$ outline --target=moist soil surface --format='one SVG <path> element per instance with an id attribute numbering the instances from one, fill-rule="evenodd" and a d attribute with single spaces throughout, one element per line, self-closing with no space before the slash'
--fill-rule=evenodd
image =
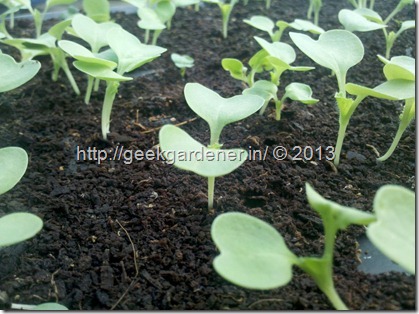
<path id="1" fill-rule="evenodd" d="M 101 139 L 100 116 L 104 85 L 93 95 L 89 105 L 83 104 L 83 96 L 76 96 L 62 73 L 57 83 L 50 80 L 52 65 L 47 57 L 40 58 L 43 67 L 36 77 L 19 89 L 1 95 L 0 136 L 1 146 L 20 146 L 28 152 L 30 160 L 26 174 L 17 186 L 0 198 L 0 215 L 22 210 L 33 213 L 44 219 L 44 228 L 36 237 L 21 244 L 1 250 L 0 289 L 14 303 L 37 304 L 44 302 L 58 302 L 73 310 L 110 309 L 210 310 L 214 309 L 315 310 L 332 309 L 331 305 L 310 277 L 295 267 L 292 282 L 286 286 L 268 291 L 255 291 L 237 287 L 222 279 L 213 269 L 212 261 L 218 253 L 210 237 L 210 225 L 218 214 L 234 211 L 245 212 L 272 224 L 283 236 L 290 249 L 298 256 L 321 256 L 323 248 L 323 228 L 320 218 L 307 204 L 304 185 L 307 181 L 322 195 L 344 205 L 370 211 L 376 190 L 384 184 L 398 184 L 411 189 L 415 189 L 415 128 L 412 124 L 403 136 L 394 155 L 385 163 L 377 163 L 375 150 L 382 154 L 388 149 L 398 126 L 402 104 L 368 98 L 358 107 L 349 125 L 338 172 L 327 159 L 327 147 L 335 144 L 338 127 L 338 114 L 334 99 L 336 81 L 329 71 L 317 65 L 315 70 L 303 73 L 286 72 L 281 82 L 280 96 L 288 82 L 297 81 L 309 84 L 319 102 L 311 107 L 295 102 L 287 102 L 279 122 L 274 119 L 274 107 L 271 103 L 263 117 L 257 114 L 224 128 L 221 140 L 226 148 L 240 147 L 252 151 L 268 149 L 265 160 L 258 160 L 258 154 L 235 171 L 216 180 L 215 209 L 207 210 L 207 183 L 205 178 L 176 168 L 160 160 L 139 161 L 107 160 L 99 164 L 94 160 L 77 160 L 77 152 L 91 148 L 107 150 L 112 155 L 123 150 L 157 151 L 158 130 L 162 125 L 184 123 L 181 128 L 203 143 L 209 142 L 209 127 L 186 104 L 183 94 L 185 82 L 198 82 L 227 97 L 241 93 L 243 86 L 221 68 L 221 58 L 240 58 L 245 64 L 259 48 L 252 36 L 268 37 L 241 21 L 257 14 L 288 21 L 306 17 L 307 1 L 298 0 L 273 1 L 271 9 L 266 10 L 262 1 L 252 1 L 246 6 L 240 3 L 233 10 L 227 40 L 220 37 L 221 18 L 218 7 L 207 4 L 197 13 L 191 8 L 178 9 L 172 23 L 172 29 L 163 31 L 157 43 L 169 51 L 137 72 L 134 80 L 121 84 L 113 109 L 110 135 L 107 141 Z M 372 275 L 356 270 L 361 258 L 356 239 L 364 233 L 364 228 L 352 226 L 337 235 L 334 265 L 334 277 L 337 290 L 350 309 L 415 309 L 415 276 L 394 272 Z M 365 60 L 349 71 L 348 81 L 373 87 L 384 81 L 381 63 L 375 55 L 384 53 L 384 37 L 380 30 L 372 33 L 358 33 L 365 47 Z M 339 10 L 349 6 L 346 1 L 326 1 L 320 15 L 320 26 L 327 30 L 340 27 L 337 16 Z M 415 54 L 414 31 L 407 31 L 396 42 L 391 55 Z M 170 59 L 172 52 L 192 55 L 196 65 L 188 71 L 184 80 Z M 138 16 L 115 13 L 112 17 L 125 28 L 142 39 L 144 34 L 136 25 Z M 294 146 L 320 148 L 312 160 L 292 160 L 298 153 Z M 17 36 L 32 36 L 33 23 L 20 19 L 13 33 Z M 378 1 L 375 8 L 382 16 L 387 16 L 398 1 Z M 273 148 L 280 145 L 289 151 L 288 157 L 283 161 L 273 159 Z M 315 65 L 296 48 L 297 58 L 293 65 Z M 412 6 L 398 15 L 396 19 L 415 19 L 415 11 Z M 73 73 L 84 94 L 86 77 L 73 68 Z M 18 57 L 18 52 L 3 45 L 3 51 Z M 286 30 L 283 41 L 292 44 Z"/>

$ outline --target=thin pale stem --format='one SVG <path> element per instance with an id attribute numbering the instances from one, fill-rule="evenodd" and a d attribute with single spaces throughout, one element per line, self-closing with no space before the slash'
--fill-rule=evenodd
<path id="1" fill-rule="evenodd" d="M 147 29 L 145 31 L 144 43 L 147 44 L 149 41 L 150 31 L 151 30 Z"/>
<path id="2" fill-rule="evenodd" d="M 400 118 L 400 123 L 398 129 L 390 147 L 386 153 L 381 157 L 377 159 L 377 160 L 382 162 L 387 160 L 393 153 L 398 145 L 399 142 L 403 134 L 407 128 L 414 117 L 414 112 L 415 98 L 406 100 L 405 106 L 403 110 L 403 112 Z"/>
<path id="3" fill-rule="evenodd" d="M 74 78 L 71 72 L 65 59 L 65 57 L 63 54 L 62 59 L 61 66 L 69 81 L 74 91 L 77 95 L 80 95 L 80 91 Z"/>
<path id="4" fill-rule="evenodd" d="M 153 32 L 152 45 L 156 45 L 157 43 L 157 41 L 162 31 L 163 30 L 156 30 Z"/>
<path id="5" fill-rule="evenodd" d="M 107 139 L 107 134 L 109 133 L 110 127 L 110 119 L 113 103 L 118 90 L 119 84 L 119 82 L 113 81 L 107 81 L 107 86 L 104 99 L 102 111 L 102 117 L 101 121 L 102 135 L 105 140 Z"/>
<path id="6" fill-rule="evenodd" d="M 265 101 L 259 112 L 259 115 L 261 115 L 261 117 L 264 113 L 269 103 L 270 99 L 266 100 Z"/>
<path id="7" fill-rule="evenodd" d="M 99 89 L 100 80 L 99 78 L 95 78 L 94 81 L 94 89 L 93 89 L 96 93 Z"/>
<path id="8" fill-rule="evenodd" d="M 208 177 L 208 208 L 209 210 L 213 208 L 214 202 L 214 197 L 215 181 L 215 177 Z"/>
<path id="9" fill-rule="evenodd" d="M 90 75 L 88 75 L 88 81 L 86 91 L 85 98 L 84 100 L 85 104 L 89 104 L 92 91 L 93 87 L 94 77 Z"/>
<path id="10" fill-rule="evenodd" d="M 357 96 L 355 100 L 351 103 L 349 108 L 339 108 L 339 127 L 338 136 L 335 149 L 335 157 L 334 162 L 335 166 L 338 166 L 340 161 L 340 156 L 343 144 L 343 141 L 345 137 L 347 127 L 349 123 L 350 119 L 353 114 L 353 113 L 362 100 L 366 97 L 364 96 Z"/>

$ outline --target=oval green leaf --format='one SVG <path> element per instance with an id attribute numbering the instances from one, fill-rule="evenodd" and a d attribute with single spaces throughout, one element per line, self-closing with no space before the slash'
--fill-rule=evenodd
<path id="1" fill-rule="evenodd" d="M 27 168 L 28 162 L 28 156 L 25 150 L 19 147 L 7 147 L 0 149 L 0 195 L 3 194 L 13 188 L 20 180 L 23 176 Z"/>
<path id="2" fill-rule="evenodd" d="M 246 288 L 263 290 L 276 288 L 287 284 L 292 279 L 292 265 L 297 263 L 297 258 L 287 247 L 281 235 L 272 226 L 261 220 L 243 213 L 233 212 L 218 215 L 211 226 L 211 236 L 220 253 L 214 260 L 213 264 L 216 271 L 225 279 L 235 284 Z"/>
<path id="3" fill-rule="evenodd" d="M 160 146 L 166 159 L 172 163 L 177 167 L 181 169 L 191 171 L 199 175 L 206 177 L 216 177 L 225 175 L 233 171 L 245 162 L 248 156 L 246 151 L 242 149 L 211 149 L 206 147 L 191 137 L 184 130 L 172 125 L 166 125 L 159 131 L 159 136 Z"/>
<path id="4" fill-rule="evenodd" d="M 382 187 L 378 190 L 374 199 L 374 210 L 377 220 L 369 225 L 367 231 L 367 236 L 376 247 L 385 255 L 411 273 L 415 275 L 416 255 L 415 251 L 416 247 L 416 228 L 415 224 L 416 220 L 415 211 L 415 193 L 401 186 L 387 185 Z"/>
<path id="5" fill-rule="evenodd" d="M 344 91 L 347 71 L 362 60 L 364 55 L 364 48 L 359 38 L 350 32 L 345 30 L 330 30 L 320 35 L 318 40 L 313 40 L 308 36 L 303 34 L 290 32 L 290 37 L 300 50 L 315 62 L 322 66 L 332 70 L 336 75 L 339 87 L 339 91 Z"/>
<path id="6" fill-rule="evenodd" d="M 30 60 L 18 63 L 10 56 L 6 54 L 0 53 L 0 92 L 5 92 L 16 88 L 24 84 L 33 78 L 38 72 L 41 66 L 39 62 L 34 60 Z"/>
<path id="7" fill-rule="evenodd" d="M 272 35 L 275 25 L 273 21 L 269 18 L 264 16 L 256 15 L 257 16 L 253 16 L 249 19 L 248 19 L 243 20 L 243 22 L 253 27 L 263 31 L 267 32 L 271 35 Z"/>
<path id="8" fill-rule="evenodd" d="M 261 108 L 264 102 L 262 98 L 255 95 L 239 95 L 228 98 L 224 98 L 210 89 L 198 83 L 187 83 L 184 89 L 184 92 L 186 100 L 191 109 L 206 121 L 207 121 L 210 126 L 211 130 L 216 129 L 221 129 L 227 124 L 241 120 L 249 116 Z"/>
<path id="9" fill-rule="evenodd" d="M 0 218 L 0 247 L 3 247 L 15 244 L 26 240 L 34 236 L 42 229 L 43 223 L 41 219 L 35 215 L 28 213 L 12 213 L 14 214 L 9 214 Z"/>
<path id="10" fill-rule="evenodd" d="M 127 72 L 129 72 L 141 66 L 146 63 L 150 62 L 161 55 L 166 49 L 158 46 L 142 44 L 138 38 L 121 28 L 112 28 L 107 34 L 108 44 L 118 57 L 118 73 L 122 75 Z"/>

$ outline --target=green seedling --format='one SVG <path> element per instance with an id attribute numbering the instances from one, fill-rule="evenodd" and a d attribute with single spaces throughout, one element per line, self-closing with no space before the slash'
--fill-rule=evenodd
<path id="1" fill-rule="evenodd" d="M 295 19 L 294 22 L 290 23 L 280 20 L 275 23 L 268 17 L 262 16 L 256 15 L 258 16 L 253 16 L 249 19 L 242 20 L 247 24 L 257 29 L 264 31 L 268 33 L 270 37 L 272 42 L 277 42 L 281 40 L 284 31 L 289 27 L 298 30 L 306 31 L 310 32 L 314 34 L 320 34 L 324 32 L 323 29 L 315 25 L 309 21 L 299 19 Z M 279 27 L 275 30 L 275 26 Z"/>
<path id="2" fill-rule="evenodd" d="M 32 7 L 31 2 L 30 0 L 14 0 L 18 3 L 24 8 L 27 9 L 32 16 L 34 20 L 35 27 L 36 33 L 35 37 L 38 38 L 41 36 L 43 22 L 46 14 L 52 7 L 60 5 L 68 5 L 73 3 L 77 0 L 46 0 L 43 11 L 42 12 L 37 9 Z"/>
<path id="3" fill-rule="evenodd" d="M 357 96 L 355 100 L 350 106 L 349 110 L 353 111 L 356 107 L 365 97 L 370 96 L 393 100 L 405 100 L 405 105 L 400 118 L 400 122 L 399 127 L 391 145 L 387 152 L 381 157 L 377 159 L 380 161 L 385 161 L 392 155 L 400 140 L 404 132 L 414 118 L 415 116 L 415 59 L 405 56 L 392 57 L 391 61 L 379 56 L 380 60 L 385 64 L 383 71 L 387 81 L 372 89 L 367 88 L 362 86 L 350 83 L 346 85 L 346 89 L 348 92 Z"/>
<path id="4" fill-rule="evenodd" d="M 324 251 L 322 257 L 298 257 L 289 250 L 282 237 L 272 226 L 261 220 L 243 213 L 233 212 L 222 214 L 215 219 L 211 228 L 211 236 L 221 254 L 214 259 L 214 268 L 223 278 L 235 284 L 246 288 L 262 290 L 272 289 L 286 285 L 292 279 L 292 268 L 294 264 L 311 276 L 321 290 L 328 298 L 334 307 L 339 310 L 344 310 L 348 308 L 341 299 L 334 286 L 333 275 L 333 255 L 336 236 L 339 230 L 344 230 L 351 224 L 365 225 L 375 221 L 374 215 L 350 207 L 342 206 L 334 202 L 325 199 L 316 192 L 310 185 L 306 183 L 306 191 L 308 200 L 311 207 L 318 212 L 322 219 L 325 233 L 324 244 Z"/>
<path id="5" fill-rule="evenodd" d="M 11 213 L 0 218 L 0 248 L 8 246 L 22 242 L 34 236 L 42 229 L 43 223 L 40 218 L 30 213 Z M 18 147 L 7 147 L 0 149 L 0 195 L 5 193 L 13 188 L 20 180 L 23 176 L 27 168 L 28 162 L 28 157 L 26 151 Z"/>
<path id="6" fill-rule="evenodd" d="M 319 15 L 322 5 L 322 0 L 309 0 L 309 7 L 307 13 L 307 19 L 312 19 L 314 13 L 314 23 L 317 27 L 318 25 L 319 19 Z"/>
<path id="7" fill-rule="evenodd" d="M 264 103 L 259 112 L 260 115 L 263 115 L 268 105 L 270 100 L 273 99 L 276 103 L 278 100 L 277 94 L 278 90 L 277 86 L 271 82 L 266 80 L 259 80 L 254 83 L 252 87 L 247 88 L 243 90 L 243 95 L 250 94 L 259 96 L 264 99 Z"/>
<path id="8" fill-rule="evenodd" d="M 382 29 L 385 38 L 386 46 L 385 56 L 388 60 L 390 58 L 391 50 L 397 38 L 406 30 L 415 28 L 415 21 L 413 20 L 403 21 L 400 26 L 399 30 L 396 32 L 387 30 L 390 22 L 396 14 L 400 12 L 405 6 L 413 4 L 413 0 L 400 0 L 400 1 L 394 10 L 389 14 L 387 18 L 383 20 L 379 14 L 371 9 L 365 8 L 365 7 L 356 9 L 352 11 L 345 9 L 341 10 L 338 15 L 340 23 L 348 30 L 352 32 L 358 31 L 359 32 L 367 32 Z"/>
<path id="9" fill-rule="evenodd" d="M 37 39 L 23 38 L 11 38 L 2 40 L 3 43 L 14 47 L 20 50 L 22 56 L 22 60 L 30 60 L 38 56 L 49 55 L 52 61 L 53 65 L 52 80 L 57 82 L 60 69 L 63 70 L 73 89 L 76 94 L 80 94 L 80 92 L 72 74 L 68 66 L 65 53 L 56 45 L 57 41 L 60 40 L 66 28 L 70 25 L 71 21 L 69 19 L 55 24 L 48 32 L 41 35 Z"/>
<path id="10" fill-rule="evenodd" d="M 41 66 L 41 65 L 38 61 L 32 60 L 25 61 L 18 63 L 10 56 L 6 54 L 3 54 L 0 49 L 0 92 L 5 92 L 16 88 L 24 84 L 34 77 L 38 72 Z"/>
<path id="11" fill-rule="evenodd" d="M 82 39 L 90 46 L 91 52 L 94 55 L 99 56 L 99 51 L 104 47 L 108 46 L 107 38 L 107 34 L 111 29 L 116 28 L 121 28 L 121 26 L 113 22 L 107 22 L 99 23 L 95 22 L 91 17 L 85 16 L 81 14 L 76 14 L 72 19 L 71 24 L 72 28 L 67 30 L 69 33 Z M 98 78 L 94 83 L 95 79 L 91 76 L 88 76 L 88 80 L 87 85 L 85 96 L 85 102 L 87 105 L 90 101 L 92 90 L 98 91 L 100 81 Z M 68 53 L 74 57 L 74 56 L 71 52 L 65 51 Z"/>
<path id="12" fill-rule="evenodd" d="M 179 68 L 182 78 L 185 78 L 186 68 L 190 68 L 194 66 L 194 59 L 188 55 L 181 55 L 176 53 L 172 53 L 171 56 L 171 60 L 174 62 L 175 66 Z"/>
<path id="13" fill-rule="evenodd" d="M 415 193 L 403 187 L 394 185 L 387 185 L 380 188 L 375 195 L 373 207 L 376 220 L 367 227 L 367 235 L 370 240 L 382 253 L 402 267 L 411 274 L 415 274 L 416 258 L 416 228 L 415 223 L 416 219 L 415 210 Z"/>
<path id="14" fill-rule="evenodd" d="M 231 13 L 234 7 L 234 5 L 239 1 L 237 0 L 232 0 L 228 3 L 223 0 L 203 0 L 203 1 L 208 3 L 217 4 L 219 7 L 221 11 L 222 19 L 222 35 L 224 39 L 227 38 L 228 34 L 228 25 Z"/>
<path id="15" fill-rule="evenodd" d="M 144 43 L 149 43 L 150 31 L 153 31 L 152 45 L 156 45 L 158 38 L 163 30 L 167 28 L 171 29 L 171 22 L 177 7 L 182 7 L 198 3 L 200 0 L 187 0 L 183 1 L 167 0 L 123 0 L 138 8 L 137 14 L 140 19 L 137 25 L 141 28 L 145 30 L 145 36 Z"/>
<path id="16" fill-rule="evenodd" d="M 353 103 L 352 99 L 346 97 L 346 91 L 345 87 L 346 81 L 346 76 L 349 69 L 360 62 L 363 58 L 364 54 L 364 48 L 359 38 L 350 32 L 345 30 L 331 30 L 320 35 L 318 40 L 313 40 L 307 35 L 296 33 L 290 33 L 291 38 L 298 48 L 316 63 L 333 71 L 336 77 L 338 85 L 338 91 L 335 95 L 339 111 L 339 129 L 337 142 L 335 150 L 336 156 L 333 163 L 337 166 L 339 164 L 341 148 L 346 131 L 346 127 L 353 112 L 350 108 Z"/>
<path id="17" fill-rule="evenodd" d="M 131 77 L 124 76 L 124 74 L 132 71 L 153 60 L 161 55 L 166 49 L 161 47 L 143 44 L 133 35 L 123 29 L 118 27 L 114 27 L 107 32 L 107 42 L 111 50 L 106 50 L 98 54 L 93 54 L 92 52 L 80 45 L 70 41 L 63 40 L 59 42 L 59 46 L 77 60 L 73 63 L 76 68 L 82 72 L 95 78 L 106 81 L 106 90 L 103 104 L 101 124 L 103 138 L 106 139 L 109 132 L 110 124 L 110 119 L 113 103 L 119 87 L 120 82 L 132 80 Z"/>
<path id="18" fill-rule="evenodd" d="M 93 20 L 98 23 L 109 22 L 111 18 L 110 15 L 110 5 L 108 0 L 83 0 L 82 5 L 83 9 L 87 16 Z"/>
<path id="19" fill-rule="evenodd" d="M 237 95 L 230 98 L 224 98 L 210 89 L 198 83 L 186 83 L 184 91 L 186 101 L 191 109 L 208 123 L 210 128 L 210 143 L 208 147 L 214 149 L 221 148 L 220 137 L 222 130 L 226 125 L 243 119 L 249 116 L 261 108 L 264 102 L 262 98 L 254 95 Z"/>
<path id="20" fill-rule="evenodd" d="M 200 175 L 208 178 L 208 209 L 213 208 L 213 204 L 215 184 L 215 178 L 230 173 L 241 165 L 247 158 L 247 152 L 242 149 L 221 149 L 220 138 L 223 127 L 229 124 L 244 119 L 260 109 L 264 102 L 261 97 L 253 95 L 239 95 L 229 98 L 224 98 L 213 91 L 197 83 L 186 83 L 184 91 L 186 100 L 190 108 L 208 123 L 210 128 L 210 144 L 206 147 L 193 139 L 185 132 L 174 126 L 168 125 L 163 127 L 159 133 L 160 145 L 167 159 L 173 162 L 174 165 L 182 169 L 192 171 Z"/>
<path id="21" fill-rule="evenodd" d="M 3 37 L 11 38 L 10 34 L 8 33 L 6 23 L 6 19 L 10 20 L 9 21 L 9 25 L 10 29 L 14 29 L 14 14 L 22 8 L 22 5 L 17 2 L 14 0 L 4 0 L 0 2 L 7 8 L 4 12 L 3 11 L 0 15 L 0 38 L 5 38 Z"/>
<path id="22" fill-rule="evenodd" d="M 312 104 L 318 101 L 311 97 L 311 88 L 307 85 L 299 83 L 291 84 L 286 89 L 284 96 L 279 100 L 276 94 L 277 88 L 280 84 L 280 78 L 285 71 L 307 71 L 315 68 L 307 67 L 302 66 L 298 67 L 290 66 L 296 60 L 296 55 L 294 50 L 290 45 L 279 42 L 270 43 L 263 39 L 258 37 L 254 37 L 263 49 L 257 52 L 249 61 L 252 70 L 247 74 L 247 69 L 240 60 L 228 58 L 222 59 L 222 65 L 225 70 L 228 70 L 233 78 L 240 80 L 247 84 L 249 87 L 244 93 L 256 94 L 263 98 L 265 102 L 264 106 L 260 109 L 260 114 L 263 114 L 270 99 L 274 99 L 276 107 L 276 119 L 280 121 L 282 107 L 284 100 L 288 98 L 308 104 Z M 270 77 L 270 84 L 265 81 L 255 86 L 254 78 L 256 73 L 261 73 L 268 70 Z"/>
<path id="23" fill-rule="evenodd" d="M 208 209 L 212 209 L 214 204 L 215 178 L 226 175 L 239 167 L 247 158 L 247 152 L 242 149 L 228 149 L 208 148 L 195 140 L 184 131 L 177 127 L 172 125 L 166 125 L 159 131 L 159 138 L 160 146 L 167 161 L 174 164 L 177 167 L 184 170 L 191 171 L 201 176 L 208 178 Z"/>

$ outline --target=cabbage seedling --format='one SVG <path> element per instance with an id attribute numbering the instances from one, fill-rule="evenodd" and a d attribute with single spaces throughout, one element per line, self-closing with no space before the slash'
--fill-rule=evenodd
<path id="1" fill-rule="evenodd" d="M 159 138 L 160 146 L 166 159 L 177 167 L 184 170 L 191 171 L 197 174 L 208 178 L 208 209 L 212 209 L 214 196 L 215 182 L 215 177 L 223 176 L 233 171 L 241 165 L 247 158 L 247 152 L 242 149 L 222 149 L 206 147 L 192 138 L 189 134 L 177 127 L 172 125 L 166 125 L 159 131 Z"/>
<path id="2" fill-rule="evenodd" d="M 400 1 L 394 10 L 389 14 L 387 18 L 383 20 L 379 14 L 371 9 L 364 8 L 359 8 L 352 11 L 347 9 L 340 10 L 338 17 L 341 24 L 348 30 L 352 32 L 358 31 L 363 32 L 373 31 L 381 28 L 385 36 L 386 47 L 385 55 L 388 60 L 390 57 L 391 50 L 397 38 L 405 31 L 409 29 L 415 28 L 415 20 L 410 20 L 402 22 L 400 28 L 397 32 L 391 31 L 387 31 L 389 23 L 397 13 L 399 13 L 405 6 L 413 4 L 413 0 L 400 0 Z"/>
<path id="3" fill-rule="evenodd" d="M 392 57 L 391 61 L 379 56 L 380 60 L 384 62 L 385 64 L 383 71 L 387 81 L 373 89 L 369 89 L 358 85 L 349 83 L 346 87 L 347 91 L 352 94 L 357 95 L 357 99 L 354 103 L 364 95 L 366 96 L 370 95 L 375 97 L 396 100 L 405 100 L 405 105 L 401 114 L 399 127 L 391 145 L 386 154 L 377 159 L 380 161 L 385 161 L 391 156 L 398 144 L 402 135 L 415 116 L 415 59 L 405 56 Z"/>
<path id="4" fill-rule="evenodd" d="M 100 50 L 108 45 L 107 39 L 107 35 L 108 31 L 114 28 L 121 28 L 120 25 L 113 22 L 107 22 L 99 23 L 95 22 L 91 17 L 85 16 L 81 14 L 76 14 L 72 19 L 71 23 L 72 27 L 69 31 L 69 33 L 82 39 L 89 44 L 92 54 L 97 56 Z M 91 93 L 93 89 L 94 82 L 94 78 L 92 76 L 88 76 L 88 81 L 85 96 L 85 103 L 88 104 L 90 100 Z M 101 80 L 97 79 L 95 85 L 95 91 L 97 91 L 99 87 L 99 81 Z M 71 55 L 71 53 L 67 52 Z"/>
<path id="5" fill-rule="evenodd" d="M 186 83 L 184 91 L 186 100 L 190 108 L 208 123 L 210 128 L 210 143 L 207 148 L 193 139 L 185 132 L 174 126 L 168 125 L 163 127 L 159 132 L 160 145 L 167 159 L 172 161 L 174 165 L 182 169 L 192 171 L 202 176 L 208 177 L 208 205 L 209 209 L 213 208 L 213 203 L 215 183 L 215 178 L 230 173 L 242 164 L 247 159 L 247 151 L 240 149 L 234 149 L 230 150 L 220 149 L 222 146 L 219 141 L 222 129 L 228 124 L 244 119 L 260 109 L 264 102 L 261 97 L 254 95 L 239 95 L 228 98 L 224 98 L 213 91 L 198 83 Z"/>
<path id="6" fill-rule="evenodd" d="M 342 145 L 349 119 L 356 107 L 354 108 L 352 99 L 346 97 L 346 91 L 345 87 L 346 81 L 346 76 L 349 69 L 360 62 L 363 58 L 364 54 L 364 48 L 359 38 L 350 32 L 345 30 L 331 30 L 320 35 L 318 40 L 313 40 L 307 35 L 291 32 L 289 35 L 298 48 L 316 63 L 333 71 L 336 77 L 338 84 L 338 91 L 335 95 L 339 111 L 339 129 L 337 142 L 335 150 L 335 156 L 334 163 L 337 167 L 339 163 Z"/>
<path id="7" fill-rule="evenodd" d="M 76 94 L 80 94 L 80 92 L 72 74 L 68 66 L 65 53 L 56 45 L 57 40 L 60 40 L 66 28 L 71 22 L 69 19 L 55 24 L 48 32 L 41 35 L 37 39 L 25 38 L 11 38 L 2 40 L 3 43 L 13 46 L 20 50 L 22 56 L 22 60 L 29 60 L 41 55 L 50 55 L 53 65 L 52 80 L 57 82 L 60 69 L 63 70 L 73 89 Z"/>
<path id="8" fill-rule="evenodd" d="M 277 99 L 276 90 L 280 83 L 280 79 L 283 73 L 288 70 L 293 71 L 307 71 L 315 68 L 305 66 L 296 67 L 289 65 L 296 60 L 296 55 L 294 50 L 289 44 L 278 42 L 270 43 L 263 39 L 255 36 L 256 41 L 261 45 L 263 49 L 256 53 L 249 61 L 252 70 L 247 75 L 247 68 L 242 64 L 240 60 L 228 58 L 222 60 L 222 65 L 225 70 L 228 70 L 233 78 L 238 79 L 246 83 L 250 87 L 243 92 L 261 96 L 265 101 L 264 105 L 261 109 L 260 114 L 263 114 L 270 99 L 274 99 L 276 107 L 276 119 L 280 120 L 283 101 L 288 98 L 308 104 L 312 104 L 318 101 L 311 97 L 311 88 L 307 85 L 299 83 L 291 85 L 285 93 L 281 100 Z M 264 80 L 256 86 L 254 82 L 255 74 L 263 72 L 264 70 L 269 72 L 271 80 L 270 81 L 271 85 Z"/>
<path id="9" fill-rule="evenodd" d="M 295 19 L 294 22 L 290 23 L 280 20 L 275 23 L 269 18 L 264 16 L 256 15 L 248 19 L 242 20 L 247 24 L 257 29 L 264 31 L 268 33 L 270 37 L 272 42 L 276 42 L 281 40 L 282 35 L 286 28 L 290 27 L 297 30 L 307 31 L 316 34 L 324 33 L 323 29 L 313 24 L 312 22 L 299 19 Z M 274 30 L 276 25 L 279 29 Z"/>
<path id="10" fill-rule="evenodd" d="M 125 81 L 132 80 L 131 77 L 124 76 L 125 73 L 130 72 L 153 60 L 161 55 L 166 49 L 161 47 L 143 44 L 133 35 L 119 27 L 115 27 L 107 32 L 107 41 L 111 49 L 100 53 L 96 55 L 82 46 L 70 41 L 63 40 L 58 43 L 60 47 L 75 58 L 74 66 L 79 70 L 97 79 L 105 80 L 107 85 L 102 110 L 101 128 L 103 138 L 106 139 L 109 132 L 111 112 L 114 100 L 119 88 L 120 82 Z M 112 71 L 116 68 L 116 72 Z"/>
<path id="11" fill-rule="evenodd" d="M 221 147 L 220 140 L 220 136 L 223 128 L 229 124 L 243 119 L 249 116 L 261 108 L 264 102 L 264 101 L 261 97 L 254 95 L 237 95 L 230 98 L 224 98 L 210 89 L 198 83 L 186 83 L 184 90 L 185 98 L 190 108 L 208 123 L 210 128 L 210 143 L 208 147 L 216 149 Z"/>
<path id="12" fill-rule="evenodd" d="M 39 217 L 30 213 L 25 213 L 16 213 L 8 214 L 0 218 L 0 248 L 22 242 L 34 236 L 42 229 L 43 223 Z M 18 147 L 8 147 L 0 149 L 0 195 L 5 193 L 11 189 L 20 181 L 26 170 L 28 162 L 28 157 L 26 151 Z"/>
<path id="13" fill-rule="evenodd" d="M 306 184 L 307 197 L 310 204 L 320 215 L 322 219 L 325 233 L 324 250 L 322 257 L 298 257 L 289 250 L 282 237 L 272 226 L 261 220 L 243 213 L 232 212 L 219 215 L 214 221 L 211 228 L 211 236 L 220 253 L 214 260 L 213 264 L 216 271 L 225 279 L 235 284 L 246 288 L 262 290 L 272 289 L 286 285 L 292 279 L 292 268 L 294 264 L 311 276 L 318 286 L 328 298 L 334 307 L 339 310 L 346 310 L 347 308 L 334 287 L 333 274 L 333 255 L 336 235 L 339 230 L 344 230 L 351 224 L 365 225 L 375 220 L 374 215 L 350 207 L 346 207 L 325 199 L 316 192 L 310 185 Z"/>
<path id="14" fill-rule="evenodd" d="M 30 0 L 14 0 L 28 10 L 33 17 L 35 26 L 36 34 L 36 38 L 40 37 L 41 36 L 42 28 L 43 21 L 46 13 L 53 7 L 59 5 L 66 5 L 74 3 L 77 0 L 46 0 L 44 8 L 42 12 L 37 9 L 32 7 L 31 2 Z"/>
<path id="15" fill-rule="evenodd" d="M 137 14 L 140 20 L 137 24 L 140 28 L 145 30 L 145 36 L 144 43 L 148 43 L 151 29 L 155 32 L 153 34 L 152 45 L 156 45 L 157 40 L 161 33 L 166 27 L 170 29 L 171 25 L 171 21 L 175 13 L 177 6 L 195 4 L 197 0 L 182 1 L 182 3 L 172 0 L 123 0 L 137 7 Z"/>
<path id="16" fill-rule="evenodd" d="M 171 56 L 171 60 L 174 62 L 175 66 L 179 68 L 182 78 L 185 78 L 186 68 L 190 68 L 194 66 L 194 59 L 188 55 L 181 55 L 176 53 L 172 53 Z"/>
<path id="17" fill-rule="evenodd" d="M 239 1 L 237 0 L 230 0 L 230 3 L 227 3 L 223 0 L 203 0 L 203 1 L 208 3 L 217 4 L 219 7 L 221 11 L 222 19 L 222 34 L 224 39 L 227 38 L 228 34 L 228 25 L 231 13 L 234 7 L 234 5 Z"/>
<path id="18" fill-rule="evenodd" d="M 322 0 L 309 0 L 309 7 L 307 13 L 307 18 L 310 19 L 313 17 L 313 12 L 314 14 L 314 24 L 318 27 L 319 15 L 322 5 Z"/>

